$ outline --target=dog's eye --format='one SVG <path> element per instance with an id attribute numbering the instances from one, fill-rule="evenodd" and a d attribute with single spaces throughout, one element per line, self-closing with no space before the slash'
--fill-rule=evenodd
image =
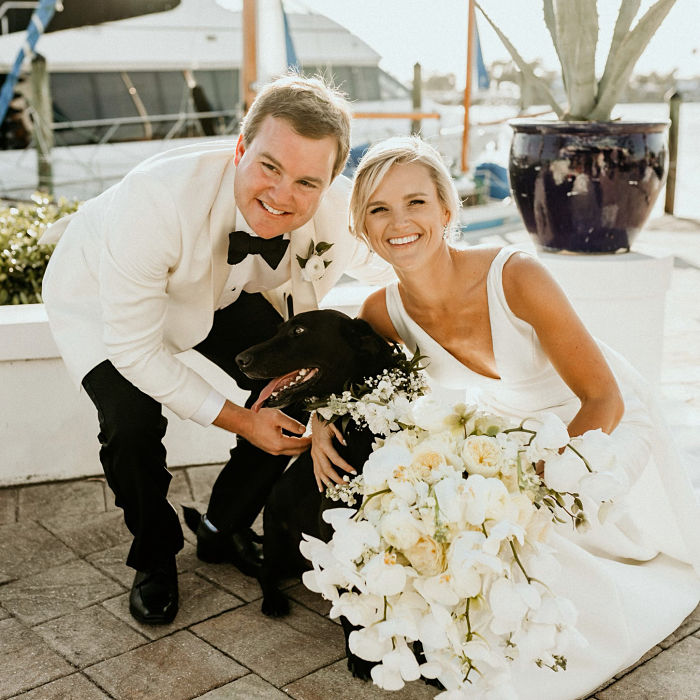
<path id="1" fill-rule="evenodd" d="M 304 333 L 306 329 L 302 326 L 295 326 L 292 330 L 292 334 L 295 335 L 300 335 Z"/>

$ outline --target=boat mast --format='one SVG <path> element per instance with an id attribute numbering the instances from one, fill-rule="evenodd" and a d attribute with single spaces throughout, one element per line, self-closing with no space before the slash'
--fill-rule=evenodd
<path id="1" fill-rule="evenodd" d="M 468 161 L 469 131 L 470 124 L 469 117 L 469 112 L 471 97 L 473 66 L 474 49 L 475 19 L 474 0 L 469 0 L 468 5 L 467 53 L 466 78 L 463 102 L 464 108 L 464 116 L 461 161 L 461 171 L 465 173 L 469 170 Z"/>
<path id="2" fill-rule="evenodd" d="M 241 73 L 241 95 L 243 99 L 243 113 L 245 114 L 255 98 L 257 83 L 257 64 L 256 15 L 256 0 L 243 0 L 242 18 L 243 30 L 243 51 Z"/>

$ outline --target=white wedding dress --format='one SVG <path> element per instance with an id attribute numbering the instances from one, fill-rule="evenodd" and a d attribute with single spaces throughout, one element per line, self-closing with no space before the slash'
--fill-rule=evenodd
<path id="1" fill-rule="evenodd" d="M 579 611 L 578 629 L 588 641 L 588 647 L 569 654 L 566 672 L 534 668 L 515 670 L 515 686 L 521 699 L 572 700 L 588 695 L 601 684 L 639 659 L 645 652 L 669 635 L 698 604 L 700 593 L 700 508 L 660 411 L 644 380 L 621 356 L 600 343 L 618 381 L 625 401 L 625 415 L 612 436 L 633 484 L 624 514 L 580 535 L 569 525 L 558 525 L 552 539 L 563 568 L 556 592 L 571 599 Z M 485 377 L 464 366 L 410 318 L 403 306 L 396 283 L 386 289 L 387 310 L 397 332 L 410 351 L 418 350 L 430 360 L 427 371 L 438 392 L 443 388 L 467 393 L 467 400 L 495 413 L 519 419 L 551 411 L 568 423 L 578 411 L 580 402 L 556 372 L 541 348 L 533 328 L 510 311 L 502 288 L 502 268 L 517 248 L 508 246 L 495 256 L 486 279 L 494 356 L 499 379 Z"/>

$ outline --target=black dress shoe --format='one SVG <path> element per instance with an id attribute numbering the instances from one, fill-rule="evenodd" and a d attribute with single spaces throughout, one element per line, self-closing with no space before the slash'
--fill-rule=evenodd
<path id="1" fill-rule="evenodd" d="M 178 610 L 178 594 L 177 573 L 174 558 L 172 561 L 145 571 L 137 571 L 130 591 L 129 607 L 131 615 L 139 622 L 150 625 L 167 624 L 173 621 Z"/>
<path id="2" fill-rule="evenodd" d="M 197 555 L 200 560 L 210 563 L 230 562 L 246 575 L 257 578 L 261 572 L 262 562 L 262 547 L 260 543 L 260 537 L 249 528 L 229 534 L 214 532 L 204 524 L 203 515 L 196 530 L 197 540 Z"/>

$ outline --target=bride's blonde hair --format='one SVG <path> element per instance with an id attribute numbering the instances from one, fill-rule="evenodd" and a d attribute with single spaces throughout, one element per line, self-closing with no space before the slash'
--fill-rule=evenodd
<path id="1" fill-rule="evenodd" d="M 449 216 L 448 227 L 455 225 L 458 219 L 460 200 L 453 180 L 439 153 L 430 145 L 418 137 L 409 136 L 390 138 L 377 143 L 370 147 L 359 162 L 354 176 L 349 208 L 350 230 L 352 234 L 368 242 L 364 226 L 366 208 L 371 196 L 393 165 L 407 163 L 419 163 L 426 167 L 435 184 L 439 200 L 448 212 Z"/>

